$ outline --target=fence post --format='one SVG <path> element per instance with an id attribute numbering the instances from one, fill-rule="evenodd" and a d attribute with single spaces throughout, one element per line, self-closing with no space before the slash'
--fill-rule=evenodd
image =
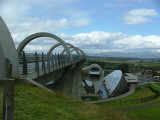
<path id="1" fill-rule="evenodd" d="M 46 73 L 45 68 L 45 64 L 44 55 L 42 51 L 42 68 L 44 71 L 44 75 Z"/>
<path id="2" fill-rule="evenodd" d="M 53 71 L 54 71 L 54 58 L 53 54 L 52 54 L 51 58 Z"/>
<path id="3" fill-rule="evenodd" d="M 37 71 L 37 75 L 39 78 L 39 62 L 37 52 L 35 52 L 35 71 Z"/>
<path id="4" fill-rule="evenodd" d="M 57 62 L 57 56 L 55 52 L 55 61 L 56 71 L 58 69 Z"/>
<path id="5" fill-rule="evenodd" d="M 58 64 L 60 70 L 60 57 L 58 52 Z"/>
<path id="6" fill-rule="evenodd" d="M 63 59 L 64 67 L 66 66 L 66 55 L 63 55 Z"/>
<path id="7" fill-rule="evenodd" d="M 60 58 L 61 64 L 60 62 L 62 68 L 63 66 L 62 54 L 61 56 L 60 54 Z"/>
<path id="8" fill-rule="evenodd" d="M 47 66 L 49 70 L 49 74 L 50 72 L 50 57 L 47 53 Z"/>
<path id="9" fill-rule="evenodd" d="M 23 55 L 22 59 L 23 57 L 23 65 L 22 63 L 23 67 L 23 75 L 27 75 L 27 70 L 28 72 L 27 67 L 27 61 L 26 56 L 24 50 L 22 55 Z"/>
<path id="10" fill-rule="evenodd" d="M 15 83 L 14 79 L 11 79 L 12 75 L 12 64 L 10 64 L 10 62 L 7 58 L 6 61 L 6 77 L 8 77 L 3 80 L 4 82 L 4 86 L 3 101 L 3 120 L 14 120 L 14 81 Z"/>

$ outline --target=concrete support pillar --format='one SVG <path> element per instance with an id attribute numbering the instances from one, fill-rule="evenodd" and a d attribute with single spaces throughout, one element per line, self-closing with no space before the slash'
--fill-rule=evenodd
<path id="1" fill-rule="evenodd" d="M 75 73 L 76 74 L 75 78 L 73 82 L 72 91 L 72 96 L 76 98 L 81 99 L 80 93 L 81 94 L 85 94 L 86 92 L 82 84 L 82 67 L 84 62 L 80 62 L 80 64 L 79 62 L 76 68 Z"/>
<path id="2" fill-rule="evenodd" d="M 75 78 L 76 74 L 76 68 L 75 70 L 76 65 L 70 65 L 68 68 L 67 72 L 65 76 L 65 82 L 62 92 L 71 96 L 72 96 L 72 90 L 73 82 Z"/>

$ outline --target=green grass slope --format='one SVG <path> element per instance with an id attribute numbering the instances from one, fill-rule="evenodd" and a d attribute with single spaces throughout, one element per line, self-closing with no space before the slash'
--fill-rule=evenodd
<path id="1" fill-rule="evenodd" d="M 110 110 L 106 108 L 100 108 L 102 107 L 96 105 L 90 104 L 80 101 L 73 99 L 63 94 L 49 92 L 41 88 L 35 86 L 31 86 L 23 84 L 16 84 L 15 89 L 15 120 L 128 120 L 124 114 L 120 112 Z M 2 108 L 2 104 L 0 104 L 0 108 Z M 0 98 L 1 101 L 3 99 L 1 98 Z"/>
<path id="2" fill-rule="evenodd" d="M 130 117 L 131 119 L 136 120 L 160 120 L 160 114 L 159 116 L 160 109 L 160 105 L 156 105 L 158 106 L 155 106 L 147 108 L 139 109 L 135 110 L 131 110 L 126 113 L 126 115 Z"/>

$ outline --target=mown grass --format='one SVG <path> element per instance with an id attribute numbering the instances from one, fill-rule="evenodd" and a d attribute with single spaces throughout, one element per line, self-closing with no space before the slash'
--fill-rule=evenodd
<path id="1" fill-rule="evenodd" d="M 127 117 L 133 120 L 160 120 L 160 116 L 159 113 L 160 109 L 160 105 L 159 104 L 155 106 L 150 105 L 153 103 L 153 104 L 157 102 L 160 102 L 160 97 L 157 98 L 151 101 L 145 103 L 135 104 L 129 105 L 119 106 L 121 107 L 117 106 L 113 106 L 114 109 L 121 108 L 135 107 L 134 108 L 137 106 L 138 107 L 143 107 L 143 105 L 149 105 L 149 107 L 137 109 L 135 110 L 130 110 L 125 112 Z M 151 96 L 152 93 L 149 93 L 148 89 L 142 89 L 144 90 L 139 90 L 137 91 L 133 94 L 132 95 L 125 98 L 123 99 L 128 99 L 137 98 L 135 97 L 139 98 L 141 96 L 145 97 L 143 96 L 148 95 L 148 92 Z M 160 88 L 157 87 L 152 85 L 153 84 L 147 83 L 149 84 L 146 84 L 142 87 L 146 87 L 150 86 L 156 90 L 159 90 L 160 92 Z M 99 105 L 103 108 L 105 108 L 107 104 L 105 103 L 99 103 L 101 104 L 97 104 Z"/>
<path id="2" fill-rule="evenodd" d="M 160 88 L 155 86 L 150 83 L 148 83 L 142 86 L 147 87 L 151 86 L 153 89 L 160 91 Z M 148 103 L 152 103 L 159 102 L 160 100 L 160 95 L 158 98 L 151 101 Z"/>
<path id="3" fill-rule="evenodd" d="M 160 88 L 153 85 L 151 83 L 148 83 L 143 85 L 145 87 L 149 87 L 150 86 L 154 89 L 160 91 Z M 154 84 L 159 85 L 157 83 Z"/>
<path id="4" fill-rule="evenodd" d="M 160 83 L 154 83 L 157 85 L 160 87 Z"/>
<path id="5" fill-rule="evenodd" d="M 131 110 L 126 113 L 126 115 L 130 118 L 134 120 L 160 120 L 160 116 L 159 113 L 160 109 L 160 105 L 157 105 L 152 107 L 140 109 L 135 110 Z"/>
<path id="6" fill-rule="evenodd" d="M 63 94 L 51 92 L 49 92 L 41 88 L 35 86 L 31 86 L 23 84 L 16 84 L 15 89 L 15 120 L 128 120 L 124 114 L 123 113 L 110 110 L 111 109 L 102 108 L 96 105 L 86 103 L 69 97 Z M 0 108 L 2 107 L 1 105 Z"/>
<path id="7" fill-rule="evenodd" d="M 126 116 L 127 116 L 132 119 L 135 120 L 160 120 L 160 116 L 159 114 L 160 108 L 160 104 L 155 105 L 157 106 L 151 106 L 149 105 L 149 107 L 138 109 L 134 110 L 130 110 L 126 112 Z M 159 88 L 155 86 L 150 83 L 148 83 L 142 86 L 146 87 L 150 86 L 154 89 L 160 91 L 160 88 Z M 160 97 L 157 97 L 159 98 L 153 100 L 149 102 L 148 103 L 148 104 L 157 103 L 155 102 L 160 102 Z"/>
<path id="8" fill-rule="evenodd" d="M 134 91 L 136 92 L 131 95 L 124 98 L 119 99 L 107 102 L 101 103 L 97 103 L 97 105 L 98 105 L 104 108 L 104 107 L 108 107 L 121 108 L 127 107 L 136 106 L 144 104 L 148 104 L 148 102 L 144 103 L 140 103 L 141 98 L 143 98 L 154 95 L 156 94 L 154 93 L 148 88 L 144 88 L 144 89 Z"/>

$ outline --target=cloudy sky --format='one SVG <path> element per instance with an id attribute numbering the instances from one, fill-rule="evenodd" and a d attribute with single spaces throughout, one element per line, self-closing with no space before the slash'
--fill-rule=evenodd
<path id="1" fill-rule="evenodd" d="M 19 43 L 28 36 L 34 33 L 39 32 L 47 32 L 52 33 L 60 37 L 65 41 L 70 43 L 83 50 L 87 53 L 115 52 L 160 52 L 160 0 L 0 0 L 0 15 L 6 23 L 11 33 L 15 43 L 17 47 Z M 54 40 L 47 38 L 38 39 L 28 45 L 25 49 L 28 51 L 36 51 L 34 50 L 47 51 L 54 44 L 55 44 Z"/>

